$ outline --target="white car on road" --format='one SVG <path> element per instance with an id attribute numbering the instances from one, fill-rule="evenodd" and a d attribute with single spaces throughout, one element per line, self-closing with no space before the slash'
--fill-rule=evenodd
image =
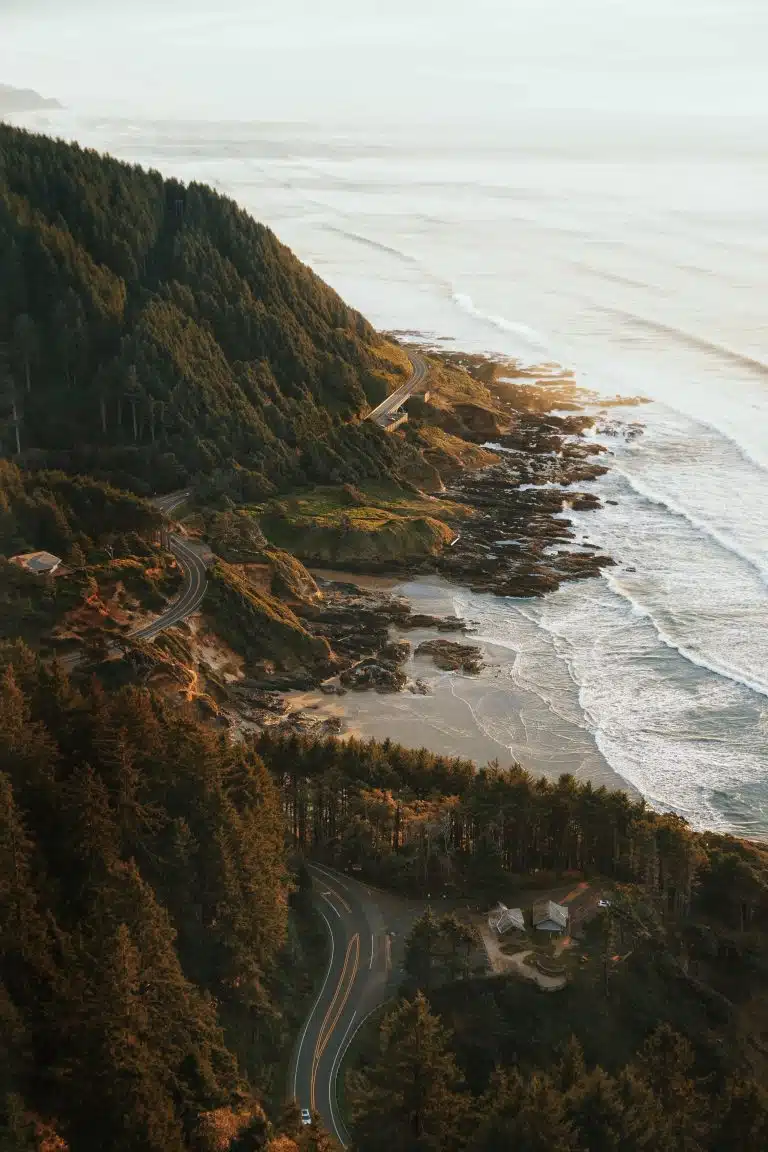
<path id="1" fill-rule="evenodd" d="M 311 1125 L 312 1121 L 310 1110 L 306 1108 L 301 1109 L 301 1120 L 303 1125 Z"/>

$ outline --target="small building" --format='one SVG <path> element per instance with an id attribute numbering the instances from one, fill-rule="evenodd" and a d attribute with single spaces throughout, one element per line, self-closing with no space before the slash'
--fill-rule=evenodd
<path id="1" fill-rule="evenodd" d="M 569 920 L 569 912 L 567 908 L 550 900 L 537 902 L 533 907 L 533 925 L 535 929 L 548 932 L 559 933 L 566 932 Z"/>
<path id="2" fill-rule="evenodd" d="M 500 902 L 496 909 L 491 912 L 488 918 L 489 927 L 500 936 L 513 929 L 520 931 L 525 931 L 525 922 L 523 913 L 521 909 L 510 909 Z"/>
<path id="3" fill-rule="evenodd" d="M 11 562 L 22 568 L 29 573 L 37 575 L 46 575 L 55 573 L 62 563 L 62 559 L 46 551 L 39 551 L 26 554 L 21 554 L 11 557 Z"/>

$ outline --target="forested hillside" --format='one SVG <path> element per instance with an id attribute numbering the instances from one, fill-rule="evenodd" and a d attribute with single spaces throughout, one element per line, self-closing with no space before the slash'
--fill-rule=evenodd
<path id="1" fill-rule="evenodd" d="M 78 691 L 57 669 L 47 669 L 18 644 L 0 652 L 6 670 L 0 682 L 0 1148 L 17 1150 L 42 1147 L 40 1133 L 46 1125 L 73 1149 L 173 1152 L 191 1148 L 206 1152 L 221 1147 L 221 1125 L 232 1135 L 255 1124 L 254 1137 L 267 1131 L 255 1088 L 270 1088 L 270 1071 L 296 1025 L 283 1018 L 275 999 L 277 978 L 297 980 L 285 952 L 288 882 L 279 794 L 262 762 L 143 691 L 130 689 L 107 697 L 97 685 Z"/>
<path id="2" fill-rule="evenodd" d="M 128 493 L 83 476 L 69 476 L 60 472 L 23 472 L 11 462 L 0 460 L 0 553 L 8 555 L 38 549 L 46 549 L 66 559 L 75 546 L 85 552 L 106 542 L 116 555 L 129 554 L 141 549 L 139 542 L 150 542 L 159 532 L 162 521 L 161 514 L 148 503 Z"/>
<path id="3" fill-rule="evenodd" d="M 349 422 L 386 391 L 386 381 L 408 370 L 405 355 L 384 340 L 272 234 L 231 201 L 200 184 L 186 186 L 78 147 L 0 125 L 0 453 L 17 455 L 21 464 L 87 472 L 138 491 L 170 489 L 201 474 L 216 488 L 252 499 L 305 479 L 338 483 L 391 473 L 399 448 L 375 426 Z"/>

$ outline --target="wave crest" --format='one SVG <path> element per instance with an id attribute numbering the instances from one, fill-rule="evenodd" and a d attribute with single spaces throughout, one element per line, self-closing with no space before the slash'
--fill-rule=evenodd
<path id="1" fill-rule="evenodd" d="M 732 537 L 701 518 L 690 512 L 667 496 L 662 496 L 614 462 L 611 468 L 623 478 L 636 494 L 650 503 L 663 508 L 672 514 L 683 519 L 697 531 L 712 539 L 722 548 L 742 560 L 756 571 L 763 581 L 768 585 L 768 568 L 761 559 L 740 546 Z"/>
<path id="2" fill-rule="evenodd" d="M 472 299 L 468 294 L 454 292 L 451 299 L 465 313 L 494 327 L 501 331 L 521 337 L 529 343 L 543 350 L 549 350 L 549 345 L 544 336 L 526 324 L 510 320 L 498 314 L 484 312 L 476 307 Z"/>
<path id="3" fill-rule="evenodd" d="M 624 320 L 632 325 L 672 337 L 679 342 L 706 352 L 713 353 L 733 363 L 751 370 L 764 377 L 768 375 L 768 363 L 747 353 L 744 353 L 697 334 L 657 320 L 624 310 L 606 306 L 600 306 L 601 311 Z"/>
<path id="4" fill-rule="evenodd" d="M 763 696 L 768 697 L 768 683 L 748 677 L 741 670 L 730 667 L 724 663 L 711 660 L 681 644 L 666 632 L 647 607 L 633 597 L 617 577 L 605 569 L 602 574 L 612 591 L 630 604 L 637 615 L 647 620 L 652 626 L 661 642 L 667 647 L 675 651 L 687 661 L 700 668 L 727 679 Z"/>

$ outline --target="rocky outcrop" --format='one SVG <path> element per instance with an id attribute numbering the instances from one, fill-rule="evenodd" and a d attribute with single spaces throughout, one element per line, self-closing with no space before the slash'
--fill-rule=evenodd
<path id="1" fill-rule="evenodd" d="M 416 655 L 431 656 L 436 666 L 442 670 L 451 671 L 461 671 L 468 674 L 476 674 L 482 669 L 482 651 L 479 647 L 471 645 L 465 645 L 442 639 L 436 639 L 421 643 L 416 650 Z"/>
<path id="2" fill-rule="evenodd" d="M 369 518 L 343 515 L 329 522 L 324 522 L 318 517 L 289 515 L 276 507 L 261 519 L 262 527 L 272 544 L 288 550 L 307 564 L 358 571 L 394 571 L 433 559 L 453 539 L 454 531 L 441 520 L 429 515 L 403 515 L 380 513 Z"/>
<path id="3" fill-rule="evenodd" d="M 411 651 L 411 643 L 407 640 L 393 640 L 384 645 L 380 652 L 380 657 L 390 663 L 399 664 L 405 663 L 409 658 Z"/>
<path id="4" fill-rule="evenodd" d="M 325 636 L 339 657 L 348 661 L 378 654 L 390 641 L 390 629 L 393 625 L 400 626 L 410 613 L 410 606 L 404 599 L 380 592 L 363 589 L 352 583 L 318 580 L 323 602 L 295 606 L 296 613 L 301 616 L 306 628 L 314 634 Z"/>
<path id="5" fill-rule="evenodd" d="M 573 486 L 593 480 L 607 469 L 594 461 L 594 446 L 565 438 L 576 435 L 583 425 L 583 417 L 526 418 L 518 432 L 503 437 L 495 466 L 462 477 L 451 489 L 452 496 L 475 509 L 475 516 L 463 520 L 458 542 L 441 554 L 437 564 L 438 572 L 477 591 L 517 597 L 539 596 L 556 589 L 563 581 L 597 575 L 601 569 L 612 564 L 612 560 L 599 552 L 576 545 L 573 530 L 567 518 L 568 509 L 587 510 L 600 508 L 600 501 L 594 493 L 581 491 Z"/>
<path id="6" fill-rule="evenodd" d="M 322 594 L 316 582 L 304 565 L 289 553 L 279 549 L 267 549 L 264 553 L 271 569 L 271 579 L 270 590 L 272 594 L 288 602 L 312 603 L 322 599 Z"/>
<path id="7" fill-rule="evenodd" d="M 246 581 L 235 568 L 220 561 L 209 571 L 208 588 L 203 610 L 213 623 L 214 629 L 231 647 L 243 657 L 254 679 L 261 685 L 272 680 L 274 687 L 317 682 L 332 670 L 336 659 L 326 638 L 310 633 L 291 608 L 275 597 L 259 591 Z"/>
<path id="8" fill-rule="evenodd" d="M 286 712 L 287 706 L 278 692 L 267 690 L 257 681 L 249 678 L 245 678 L 238 682 L 228 685 L 228 690 L 233 697 L 246 702 L 253 707 L 277 714 L 282 714 Z"/>
<path id="9" fill-rule="evenodd" d="M 407 682 L 407 677 L 395 664 L 386 661 L 369 658 L 356 664 L 342 672 L 340 678 L 341 682 L 344 686 L 353 690 L 363 690 L 371 688 L 386 692 L 399 692 L 404 688 Z"/>
<path id="10" fill-rule="evenodd" d="M 447 632 L 466 631 L 467 627 L 466 623 L 458 617 L 448 617 L 444 618 L 420 613 L 413 613 L 398 622 L 399 628 L 408 630 L 426 628 L 435 628 L 440 631 Z"/>

